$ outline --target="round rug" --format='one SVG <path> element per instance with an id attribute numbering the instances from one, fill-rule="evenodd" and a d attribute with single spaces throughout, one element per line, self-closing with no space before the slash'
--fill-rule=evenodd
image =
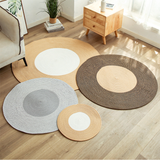
<path id="1" fill-rule="evenodd" d="M 149 103 L 156 95 L 158 86 L 157 81 L 155 77 L 151 71 L 143 64 L 131 58 L 119 55 L 101 55 L 90 58 L 82 64 L 77 73 L 77 84 L 81 92 L 89 99 L 97 104 L 107 108 L 123 110 L 133 109 L 141 107 Z"/>
<path id="2" fill-rule="evenodd" d="M 72 140 L 77 141 L 84 141 L 92 138 L 98 134 L 101 128 L 101 118 L 98 112 L 93 108 L 87 105 L 83 104 L 76 104 L 78 105 L 73 105 L 66 108 L 60 113 L 57 120 L 57 124 L 60 131 L 64 136 Z"/>
<path id="3" fill-rule="evenodd" d="M 29 80 L 21 83 L 15 86 L 9 93 L 6 97 L 3 104 L 3 113 L 5 118 L 10 125 L 14 128 L 18 130 L 26 133 L 35 134 L 39 134 L 52 132 L 58 130 L 57 125 L 57 118 L 60 112 L 65 108 L 71 105 L 77 104 L 78 100 L 75 92 L 69 85 L 62 81 L 58 79 L 46 78 L 37 78 L 35 79 Z"/>
<path id="4" fill-rule="evenodd" d="M 12 64 L 12 70 L 14 75 L 19 82 L 23 82 L 30 79 L 37 78 L 45 77 L 48 78 L 54 78 L 62 80 L 71 86 L 74 90 L 78 89 L 78 87 L 76 81 L 76 74 L 78 69 L 80 65 L 86 61 L 87 59 L 97 55 L 99 55 L 98 51 L 88 43 L 75 39 L 63 37 L 54 37 L 52 38 L 47 38 L 35 41 L 25 46 L 26 54 L 26 59 L 28 64 L 27 68 L 24 64 L 23 60 L 17 61 L 13 63 Z"/>

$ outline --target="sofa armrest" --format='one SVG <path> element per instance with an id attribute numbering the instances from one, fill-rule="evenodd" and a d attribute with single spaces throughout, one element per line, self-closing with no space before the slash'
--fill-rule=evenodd
<path id="1" fill-rule="evenodd" d="M 4 9 L 5 8 L 0 7 L 0 26 L 1 32 L 7 36 L 11 41 L 17 45 L 20 45 L 20 34 L 21 36 L 20 29 L 20 24 L 18 19 L 10 13 Z"/>

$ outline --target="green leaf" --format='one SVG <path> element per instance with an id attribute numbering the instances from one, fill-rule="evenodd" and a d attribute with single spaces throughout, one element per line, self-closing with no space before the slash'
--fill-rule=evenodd
<path id="1" fill-rule="evenodd" d="M 59 0 L 46 0 L 45 5 L 46 3 L 46 8 L 45 12 L 47 12 L 49 14 L 50 18 L 54 18 L 57 17 L 57 16 L 60 11 L 60 7 L 59 9 L 60 5 L 58 1 Z"/>
<path id="2" fill-rule="evenodd" d="M 13 15 L 17 16 L 18 9 L 19 10 L 21 10 L 22 4 L 21 6 L 21 1 L 19 0 L 8 0 L 8 8 L 9 10 Z"/>

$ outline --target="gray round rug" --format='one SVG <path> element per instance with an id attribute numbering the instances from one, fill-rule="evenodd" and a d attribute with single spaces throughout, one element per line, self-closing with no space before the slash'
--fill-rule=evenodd
<path id="1" fill-rule="evenodd" d="M 15 86 L 6 97 L 3 104 L 3 113 L 5 118 L 10 125 L 14 128 L 18 130 L 26 133 L 35 134 L 40 134 L 52 132 L 58 130 L 57 123 L 57 119 L 60 112 L 65 108 L 72 105 L 78 104 L 78 100 L 75 91 L 66 83 L 61 80 L 57 79 L 47 78 L 38 78 L 30 80 L 21 83 Z"/>

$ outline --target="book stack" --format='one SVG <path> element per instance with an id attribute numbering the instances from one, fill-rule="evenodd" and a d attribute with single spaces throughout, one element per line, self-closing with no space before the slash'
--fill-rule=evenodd
<path id="1" fill-rule="evenodd" d="M 116 4 L 110 3 L 106 3 L 106 8 L 109 9 L 114 9 L 115 5 Z"/>
<path id="2" fill-rule="evenodd" d="M 64 26 L 62 24 L 59 20 L 58 18 L 56 21 L 57 22 L 53 24 L 48 21 L 45 22 L 44 25 L 47 31 L 50 32 L 54 32 L 64 30 Z"/>
<path id="3" fill-rule="evenodd" d="M 112 9 L 113 10 L 115 6 L 115 4 L 111 3 L 106 3 L 106 9 Z M 101 7 L 101 6 L 100 5 L 100 7 Z"/>

